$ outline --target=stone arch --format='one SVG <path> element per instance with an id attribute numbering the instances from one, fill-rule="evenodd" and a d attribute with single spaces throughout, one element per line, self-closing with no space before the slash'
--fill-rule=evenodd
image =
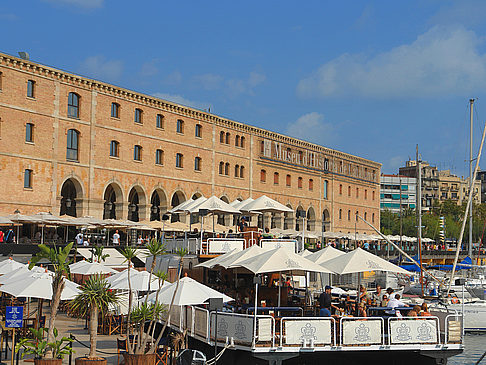
<path id="1" fill-rule="evenodd" d="M 83 216 L 83 206 L 84 190 L 79 178 L 72 176 L 65 179 L 61 185 L 60 196 L 60 215 L 69 215 L 75 217 L 79 217 Z"/>
<path id="2" fill-rule="evenodd" d="M 292 205 L 289 202 L 286 206 L 291 209 L 292 209 L 292 212 L 285 212 L 284 215 L 284 224 L 283 228 L 284 230 L 293 229 L 294 223 L 293 225 L 294 219 L 294 213 Z"/>
<path id="3" fill-rule="evenodd" d="M 120 186 L 117 182 L 111 182 L 105 187 L 103 197 L 104 202 L 103 215 L 103 219 L 113 219 L 122 218 L 123 208 L 123 192 Z"/>
<path id="4" fill-rule="evenodd" d="M 302 205 L 299 205 L 296 210 L 295 221 L 295 229 L 297 232 L 302 231 L 303 227 L 302 224 L 302 217 L 305 216 L 306 212 Z"/>
<path id="5" fill-rule="evenodd" d="M 198 223 L 200 222 L 199 215 L 198 213 L 191 213 L 190 216 L 190 223 L 193 224 Z M 201 192 L 197 191 L 192 195 L 191 199 L 194 200 L 196 200 L 201 197 L 203 196 Z"/>
<path id="6" fill-rule="evenodd" d="M 331 218 L 329 210 L 326 208 L 325 208 L 322 214 L 322 232 L 325 232 L 330 230 L 331 220 Z"/>
<path id="7" fill-rule="evenodd" d="M 316 227 L 316 216 L 314 208 L 311 206 L 310 206 L 307 211 L 307 223 L 306 227 L 307 231 L 315 231 Z"/>
<path id="8" fill-rule="evenodd" d="M 184 193 L 180 190 L 176 190 L 173 194 L 171 198 L 171 202 L 170 205 L 171 209 L 186 201 L 186 197 Z M 185 215 L 177 214 L 172 214 L 171 217 L 171 222 L 185 221 Z"/>
<path id="9" fill-rule="evenodd" d="M 226 214 L 226 215 L 221 214 L 219 215 L 218 216 L 217 223 L 226 226 L 230 226 L 231 224 L 231 216 L 230 214 Z M 229 198 L 225 195 L 223 195 L 219 198 L 223 201 L 228 204 L 230 203 Z"/>
<path id="10" fill-rule="evenodd" d="M 128 214 L 127 219 L 133 221 L 138 222 L 146 219 L 147 213 L 147 200 L 145 191 L 142 186 L 138 185 L 134 185 L 129 189 L 128 200 Z"/>
<path id="11" fill-rule="evenodd" d="M 150 220 L 152 221 L 154 220 L 161 221 L 162 215 L 166 213 L 168 209 L 166 208 L 168 207 L 167 196 L 165 192 L 162 188 L 155 188 L 151 195 L 150 204 Z"/>

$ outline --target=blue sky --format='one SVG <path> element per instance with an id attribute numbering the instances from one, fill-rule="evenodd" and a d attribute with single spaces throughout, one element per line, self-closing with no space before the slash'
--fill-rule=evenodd
<path id="1" fill-rule="evenodd" d="M 219 1 L 26 0 L 2 0 L 0 6 L 1 52 L 17 55 L 17 51 L 27 51 L 34 61 L 198 108 L 208 109 L 219 115 L 307 140 L 381 162 L 385 173 L 396 173 L 408 158 L 415 156 L 415 145 L 419 144 L 423 159 L 443 169 L 450 168 L 458 175 L 467 174 L 469 111 L 469 98 L 476 98 L 474 127 L 476 152 L 485 119 L 486 83 L 486 2 L 434 0 L 408 1 L 248 1 L 241 2 Z"/>

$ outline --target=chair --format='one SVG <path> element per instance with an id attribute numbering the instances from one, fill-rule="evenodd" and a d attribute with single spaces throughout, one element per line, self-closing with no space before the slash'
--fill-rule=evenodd
<path id="1" fill-rule="evenodd" d="M 168 348 L 164 347 L 162 348 L 158 348 L 156 352 L 156 361 L 155 365 L 168 365 Z"/>
<path id="2" fill-rule="evenodd" d="M 117 364 L 119 365 L 120 363 L 120 354 L 126 353 L 128 350 L 128 346 L 127 341 L 128 340 L 124 339 L 117 338 Z"/>
<path id="3" fill-rule="evenodd" d="M 122 317 L 121 315 L 118 315 L 114 316 L 110 316 L 108 320 L 109 322 L 109 327 L 108 334 L 111 335 L 116 333 L 117 334 L 121 334 L 123 330 L 122 325 L 123 327 L 123 322 Z"/>

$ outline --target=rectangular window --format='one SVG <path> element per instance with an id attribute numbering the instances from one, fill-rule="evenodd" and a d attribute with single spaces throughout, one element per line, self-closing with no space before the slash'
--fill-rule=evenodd
<path id="1" fill-rule="evenodd" d="M 119 118 L 119 113 L 120 105 L 114 102 L 113 102 L 111 106 L 111 117 L 115 118 Z"/>
<path id="2" fill-rule="evenodd" d="M 142 124 L 142 110 L 137 108 L 136 110 L 135 108 L 134 121 L 135 123 Z"/>
<path id="3" fill-rule="evenodd" d="M 113 157 L 119 157 L 119 142 L 112 140 L 110 143 L 110 156 Z"/>
<path id="4" fill-rule="evenodd" d="M 163 119 L 164 119 L 163 115 L 159 114 L 157 114 L 156 119 L 156 128 L 157 128 L 163 129 L 164 128 Z"/>
<path id="5" fill-rule="evenodd" d="M 27 87 L 27 97 L 34 98 L 35 96 L 35 81 L 31 80 L 28 80 Z"/>
<path id="6" fill-rule="evenodd" d="M 24 188 L 32 188 L 32 170 L 28 169 L 25 169 L 24 174 Z"/>
<path id="7" fill-rule="evenodd" d="M 159 149 L 156 150 L 155 163 L 158 165 L 162 165 L 163 163 L 163 151 Z"/>
<path id="8" fill-rule="evenodd" d="M 202 159 L 200 157 L 196 157 L 195 160 L 195 164 L 194 169 L 197 171 L 201 171 Z"/>
<path id="9" fill-rule="evenodd" d="M 202 126 L 200 124 L 196 124 L 195 129 L 195 136 L 199 138 L 202 138 Z"/>
<path id="10" fill-rule="evenodd" d="M 25 141 L 28 142 L 33 142 L 33 134 L 34 124 L 30 123 L 27 123 L 26 126 L 26 130 Z"/>
<path id="11" fill-rule="evenodd" d="M 2 82 L 3 74 L 4 73 L 0 72 L 0 90 L 2 90 Z"/>
<path id="12" fill-rule="evenodd" d="M 181 168 L 183 168 L 183 155 L 181 153 L 177 153 L 176 156 L 176 167 Z"/>
<path id="13" fill-rule="evenodd" d="M 286 186 L 289 187 L 291 186 L 291 175 L 287 175 L 286 178 Z"/>
<path id="14" fill-rule="evenodd" d="M 134 148 L 134 160 L 137 161 L 141 161 L 142 159 L 142 147 L 138 145 L 135 145 Z"/>
<path id="15" fill-rule="evenodd" d="M 184 123 L 181 119 L 177 120 L 176 132 L 182 134 L 184 133 Z"/>

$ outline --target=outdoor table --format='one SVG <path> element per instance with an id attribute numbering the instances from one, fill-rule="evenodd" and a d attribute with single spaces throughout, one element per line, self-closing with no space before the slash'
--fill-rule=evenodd
<path id="1" fill-rule="evenodd" d="M 295 316 L 300 315 L 301 317 L 303 313 L 303 309 L 300 307 L 257 307 L 257 313 L 259 312 L 264 313 L 268 313 L 273 312 L 277 314 L 277 316 L 281 316 L 280 313 L 283 312 L 289 312 L 293 314 Z M 248 307 L 246 310 L 247 314 L 255 313 L 254 312 L 254 307 Z"/>
<path id="2" fill-rule="evenodd" d="M 400 311 L 402 314 L 403 312 L 407 313 L 414 308 L 412 307 L 397 307 L 393 308 L 387 307 L 368 307 L 368 315 L 371 317 L 385 317 L 383 318 L 391 317 L 395 317 L 396 315 L 396 311 Z M 387 311 L 392 311 L 395 313 L 393 314 L 387 313 Z"/>

